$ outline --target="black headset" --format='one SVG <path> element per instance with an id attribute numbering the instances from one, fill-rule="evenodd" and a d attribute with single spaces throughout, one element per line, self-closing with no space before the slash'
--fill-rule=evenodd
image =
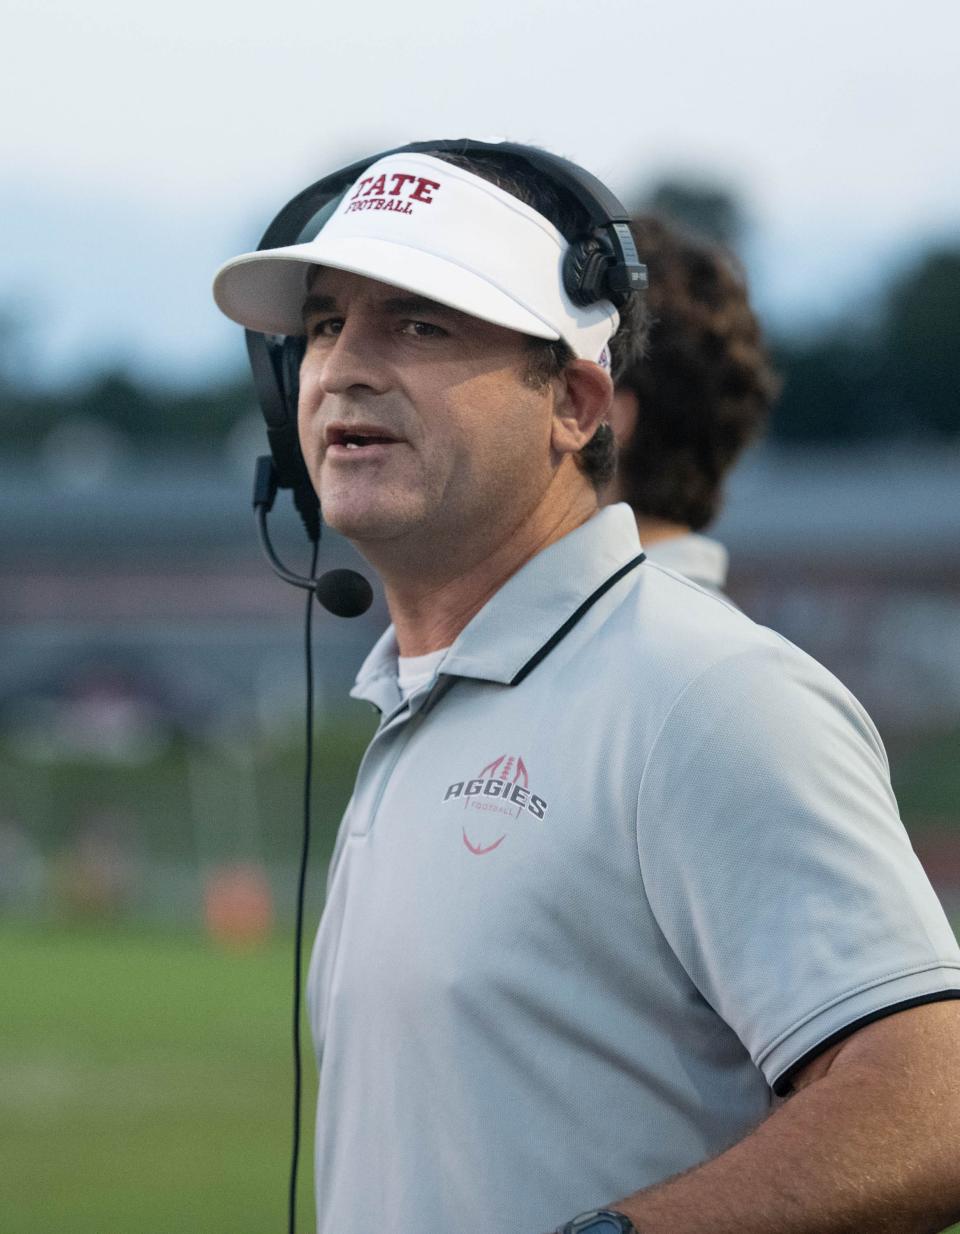
<path id="1" fill-rule="evenodd" d="M 619 200 L 600 180 L 579 165 L 543 150 L 521 144 L 454 139 L 411 143 L 372 155 L 329 174 L 299 193 L 280 210 L 262 236 L 257 251 L 311 241 L 335 208 L 341 196 L 365 169 L 386 156 L 407 152 L 505 155 L 518 159 L 545 176 L 584 208 L 589 228 L 584 234 L 566 237 L 570 243 L 563 263 L 564 286 L 573 303 L 584 307 L 605 299 L 618 306 L 647 286 L 646 267 L 640 262 L 629 225 L 629 214 Z M 246 330 L 246 343 L 257 397 L 266 422 L 274 475 L 257 483 L 262 498 L 265 489 L 290 488 L 311 542 L 320 538 L 320 508 L 301 453 L 297 431 L 297 400 L 304 339 L 299 336 L 277 336 Z"/>

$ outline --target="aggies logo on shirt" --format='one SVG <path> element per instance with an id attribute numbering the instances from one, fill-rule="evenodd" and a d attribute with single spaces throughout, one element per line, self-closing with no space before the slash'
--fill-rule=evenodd
<path id="1" fill-rule="evenodd" d="M 433 204 L 433 193 L 442 187 L 440 183 L 411 173 L 395 172 L 361 178 L 344 211 L 345 214 L 366 211 L 390 211 L 403 214 L 413 214 L 414 203 Z"/>
<path id="2" fill-rule="evenodd" d="M 477 777 L 452 783 L 447 787 L 442 800 L 444 804 L 460 801 L 464 809 L 516 818 L 526 813 L 539 820 L 544 819 L 548 808 L 546 800 L 530 790 L 528 772 L 522 756 L 501 755 L 483 768 Z M 473 843 L 465 825 L 463 829 L 463 842 L 474 855 L 482 855 L 496 849 L 506 837 L 505 832 L 491 844 Z"/>

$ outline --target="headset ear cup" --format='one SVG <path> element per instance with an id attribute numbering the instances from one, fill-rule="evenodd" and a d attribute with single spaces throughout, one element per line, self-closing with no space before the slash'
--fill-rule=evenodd
<path id="1" fill-rule="evenodd" d="M 258 383 L 258 393 L 267 421 L 269 440 L 276 467 L 279 486 L 297 491 L 309 488 L 310 482 L 299 444 L 297 415 L 299 388 L 299 371 L 306 341 L 300 337 L 288 336 L 281 342 L 274 338 L 267 343 L 263 353 L 270 358 L 269 372 L 262 374 L 264 380 Z M 260 354 L 255 343 L 251 350 L 251 359 Z"/>
<path id="2" fill-rule="evenodd" d="M 305 350 L 305 339 L 300 336 L 287 336 L 282 345 L 280 368 L 283 398 L 286 406 L 289 419 L 295 426 L 297 422 L 299 391 L 299 373 Z"/>
<path id="3" fill-rule="evenodd" d="M 570 298 L 575 304 L 582 306 L 590 302 L 584 299 L 583 286 L 583 279 L 587 258 L 586 249 L 590 241 L 574 241 L 568 247 L 564 258 L 563 269 L 563 279 L 565 289 Z"/>
<path id="4" fill-rule="evenodd" d="M 609 246 L 597 237 L 593 236 L 570 243 L 565 257 L 563 268 L 564 285 L 572 301 L 579 306 L 585 307 L 607 297 L 606 276 L 612 255 Z"/>

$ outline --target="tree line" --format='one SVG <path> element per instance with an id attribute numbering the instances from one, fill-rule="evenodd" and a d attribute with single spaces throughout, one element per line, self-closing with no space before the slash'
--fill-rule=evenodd
<path id="1" fill-rule="evenodd" d="M 931 244 L 910 265 L 893 275 L 872 300 L 815 332 L 767 335 L 783 381 L 783 390 L 771 420 L 770 438 L 786 444 L 840 445 L 893 440 L 929 442 L 960 438 L 960 237 L 956 244 Z M 639 209 L 652 211 L 714 241 L 737 255 L 750 229 L 744 207 L 734 194 L 715 184 L 666 179 L 638 197 Z"/>
<path id="2" fill-rule="evenodd" d="M 879 292 L 874 302 L 814 333 L 773 336 L 769 339 L 784 388 L 771 420 L 770 437 L 775 443 L 838 446 L 889 441 L 935 442 L 960 439 L 960 245 L 932 245 Z M 220 448 L 233 426 L 256 406 L 246 373 L 190 390 L 158 389 L 131 372 L 116 368 L 56 390 L 34 390 L 14 380 L 9 360 L 16 323 L 0 317 L 0 449 L 23 456 L 38 448 L 47 433 L 67 420 L 90 420 L 118 434 L 131 448 L 152 452 L 169 448 L 200 451 Z M 714 239 L 736 252 L 745 231 L 744 214 L 734 196 L 715 187 L 666 180 L 641 199 L 641 205 Z"/>
<path id="3" fill-rule="evenodd" d="M 772 438 L 788 443 L 841 444 L 886 440 L 943 441 L 960 439 L 960 248 L 939 247 L 930 250 L 891 283 L 866 321 L 851 319 L 810 339 L 777 338 L 772 342 L 785 385 L 771 423 Z"/>

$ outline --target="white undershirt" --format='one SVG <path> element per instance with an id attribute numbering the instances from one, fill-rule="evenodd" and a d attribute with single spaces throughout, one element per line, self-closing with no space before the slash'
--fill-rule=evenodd
<path id="1" fill-rule="evenodd" d="M 404 701 L 423 686 L 429 683 L 434 677 L 436 670 L 449 648 L 443 648 L 436 651 L 413 657 L 398 656 L 398 684 Z"/>

